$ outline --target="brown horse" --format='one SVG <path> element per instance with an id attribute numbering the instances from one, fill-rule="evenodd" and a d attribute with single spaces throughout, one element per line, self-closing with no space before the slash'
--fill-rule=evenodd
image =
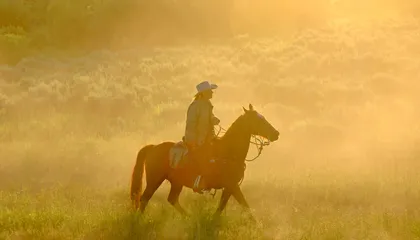
<path id="1" fill-rule="evenodd" d="M 243 108 L 245 113 L 238 117 L 222 137 L 213 143 L 213 154 L 215 162 L 207 164 L 212 171 L 211 179 L 205 179 L 210 189 L 223 189 L 219 205 L 215 214 L 218 215 L 223 211 L 231 195 L 247 210 L 249 210 L 249 206 L 239 186 L 244 176 L 245 166 L 245 159 L 249 149 L 251 137 L 255 135 L 263 137 L 271 141 L 276 141 L 279 137 L 279 133 L 263 116 L 253 109 L 253 105 L 249 104 L 249 110 Z M 143 213 L 149 201 L 155 192 L 160 186 L 164 180 L 168 180 L 172 184 L 167 201 L 183 214 L 187 214 L 179 203 L 179 196 L 184 186 L 189 188 L 193 187 L 194 180 L 196 176 L 194 163 L 187 162 L 184 167 L 180 167 L 173 169 L 170 165 L 170 150 L 176 144 L 173 142 L 163 142 L 157 145 L 146 145 L 138 152 L 137 159 L 132 175 L 131 186 L 131 198 L 136 209 L 140 208 Z M 144 168 L 146 172 L 146 186 L 145 191 L 141 194 L 142 181 Z"/>

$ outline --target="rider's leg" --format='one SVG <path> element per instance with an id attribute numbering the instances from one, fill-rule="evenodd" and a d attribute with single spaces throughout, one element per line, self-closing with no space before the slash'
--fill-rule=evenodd
<path id="1" fill-rule="evenodd" d="M 194 181 L 193 187 L 193 191 L 196 192 L 201 193 L 202 189 L 202 169 L 201 162 L 202 158 L 201 156 L 202 148 L 201 146 L 195 149 L 194 150 L 193 155 L 193 159 L 192 160 L 194 161 L 196 177 Z"/>
<path id="2" fill-rule="evenodd" d="M 210 158 L 210 150 L 209 145 L 204 145 L 200 147 L 200 148 L 197 152 L 196 158 L 195 160 L 197 164 L 197 177 L 195 180 L 193 190 L 196 192 L 200 192 L 208 187 L 207 184 L 209 177 L 208 162 L 209 164 Z"/>

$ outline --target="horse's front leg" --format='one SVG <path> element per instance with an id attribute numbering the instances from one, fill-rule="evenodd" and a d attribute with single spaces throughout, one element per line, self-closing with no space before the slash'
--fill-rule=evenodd
<path id="1" fill-rule="evenodd" d="M 222 194 L 220 201 L 219 200 L 219 205 L 214 215 L 217 217 L 222 213 L 226 206 L 230 197 L 231 197 L 232 193 L 230 190 L 231 189 L 224 188 Z"/>
<path id="2" fill-rule="evenodd" d="M 240 189 L 239 185 L 236 185 L 236 186 L 232 188 L 232 194 L 233 196 L 242 207 L 247 211 L 251 218 L 251 220 L 255 222 L 256 221 L 253 215 L 252 214 L 250 207 L 243 194 L 241 189 Z"/>

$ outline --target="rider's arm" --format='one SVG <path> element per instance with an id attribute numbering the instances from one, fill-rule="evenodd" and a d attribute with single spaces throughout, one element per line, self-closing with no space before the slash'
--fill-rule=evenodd
<path id="1" fill-rule="evenodd" d="M 185 133 L 185 140 L 187 144 L 193 146 L 196 144 L 197 140 L 196 130 L 198 122 L 199 112 L 198 113 L 199 108 L 198 108 L 197 104 L 191 104 L 187 112 L 186 128 Z"/>
<path id="2" fill-rule="evenodd" d="M 213 107 L 210 103 L 210 115 L 211 123 L 214 127 L 214 125 L 218 125 L 220 122 L 220 120 L 214 115 L 213 108 Z"/>
<path id="3" fill-rule="evenodd" d="M 220 121 L 213 113 L 212 116 L 212 123 L 213 125 L 217 125 L 221 122 Z"/>

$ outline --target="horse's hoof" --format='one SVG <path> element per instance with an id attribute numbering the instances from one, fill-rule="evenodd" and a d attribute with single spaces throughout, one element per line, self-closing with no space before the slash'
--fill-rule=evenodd
<path id="1" fill-rule="evenodd" d="M 221 218 L 221 212 L 216 211 L 213 215 L 212 218 L 214 220 L 220 220 Z"/>

